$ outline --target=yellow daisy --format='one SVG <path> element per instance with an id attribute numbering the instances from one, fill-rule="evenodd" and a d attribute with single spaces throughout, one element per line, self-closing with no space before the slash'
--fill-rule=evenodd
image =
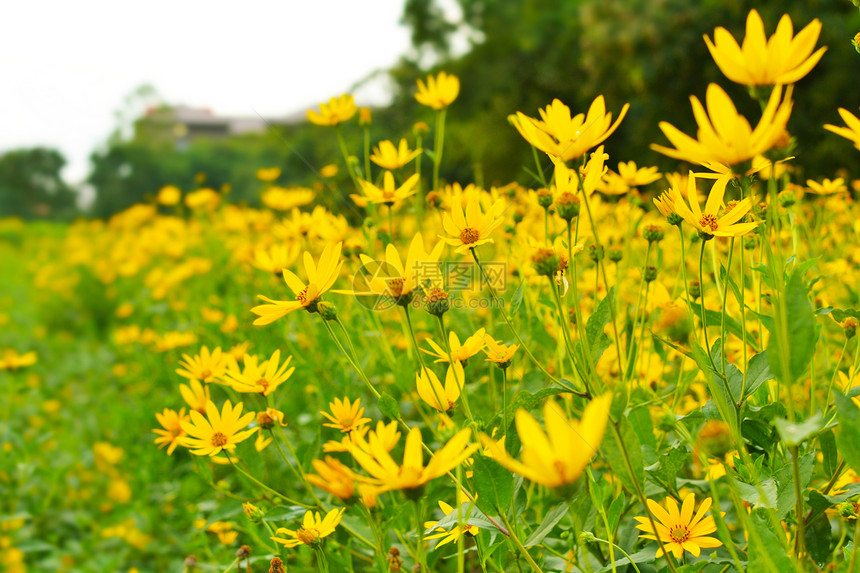
<path id="1" fill-rule="evenodd" d="M 210 401 L 206 408 L 206 417 L 195 411 L 190 411 L 190 420 L 184 420 L 180 423 L 181 429 L 189 435 L 178 439 L 180 444 L 190 449 L 192 454 L 214 456 L 223 451 L 233 452 L 237 444 L 256 433 L 257 429 L 242 431 L 255 417 L 254 412 L 249 412 L 242 416 L 243 402 L 238 402 L 235 407 L 227 399 L 220 413 L 215 404 Z"/>
<path id="2" fill-rule="evenodd" d="M 657 530 L 656 535 L 648 517 L 634 517 L 640 523 L 636 527 L 647 534 L 640 535 L 641 538 L 657 541 L 657 534 L 664 547 L 657 550 L 656 557 L 662 556 L 665 550 L 673 553 L 676 559 L 681 559 L 686 550 L 698 558 L 702 548 L 716 548 L 722 545 L 721 541 L 707 535 L 717 531 L 713 516 L 704 517 L 713 502 L 711 498 L 705 498 L 694 517 L 695 496 L 690 492 L 685 498 L 679 512 L 677 500 L 670 497 L 666 497 L 666 510 L 651 499 L 647 500 L 648 506 L 655 519 Z"/>

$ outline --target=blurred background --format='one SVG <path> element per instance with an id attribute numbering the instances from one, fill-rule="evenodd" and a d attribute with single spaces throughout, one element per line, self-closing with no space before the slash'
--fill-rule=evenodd
<path id="1" fill-rule="evenodd" d="M 702 37 L 722 25 L 741 40 L 748 10 L 758 8 L 771 35 L 781 14 L 790 13 L 796 32 L 816 17 L 824 23 L 819 43 L 829 48 L 821 62 L 795 89 L 796 106 L 788 129 L 797 138 L 796 165 L 803 179 L 842 174 L 836 170 L 859 164 L 855 149 L 820 125 L 839 122 L 837 107 L 858 110 L 860 58 L 849 41 L 860 28 L 860 16 L 850 0 L 531 0 L 378 0 L 368 3 L 334 0 L 307 2 L 255 0 L 241 5 L 155 0 L 135 7 L 99 0 L 70 3 L 48 2 L 11 3 L 2 8 L 6 29 L 0 39 L 0 73 L 5 80 L 0 100 L 0 216 L 68 220 L 80 216 L 106 217 L 154 195 L 168 183 L 187 190 L 203 186 L 231 193 L 232 201 L 259 205 L 258 168 L 278 166 L 292 185 L 319 185 L 319 169 L 340 155 L 332 131 L 306 123 L 306 110 L 343 93 L 354 93 L 357 105 L 372 108 L 371 140 L 410 138 L 416 117 L 432 125 L 433 113 L 414 101 L 415 80 L 441 69 L 461 77 L 461 95 L 448 112 L 443 180 L 486 185 L 533 182 L 522 166 L 533 164 L 530 149 L 506 119 L 517 110 L 532 116 L 557 97 L 578 113 L 601 93 L 614 115 L 629 101 L 631 110 L 607 146 L 613 162 L 630 160 L 675 171 L 679 164 L 648 149 L 651 142 L 666 143 L 656 124 L 665 119 L 688 133 L 696 132 L 688 96 L 703 98 L 708 82 L 720 82 L 747 116 L 757 121 L 759 110 L 743 89 L 726 80 L 712 61 Z M 363 132 L 354 120 L 343 128 L 350 148 L 359 152 Z M 351 186 L 343 168 L 331 183 Z"/>

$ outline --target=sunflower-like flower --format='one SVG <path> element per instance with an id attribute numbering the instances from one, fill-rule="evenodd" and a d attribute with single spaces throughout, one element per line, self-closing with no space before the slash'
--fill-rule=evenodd
<path id="1" fill-rule="evenodd" d="M 618 174 L 623 182 L 630 187 L 637 187 L 646 185 L 654 182 L 658 180 L 662 177 L 656 166 L 650 167 L 638 167 L 633 160 L 628 162 L 619 162 L 618 167 Z"/>
<path id="2" fill-rule="evenodd" d="M 605 161 L 607 157 L 604 151 L 604 146 L 599 146 L 591 155 L 583 170 L 584 174 L 581 178 L 577 171 L 566 166 L 565 161 L 562 157 L 549 155 L 555 166 L 554 171 L 554 187 L 557 194 L 562 195 L 569 192 L 575 196 L 580 189 L 586 196 L 591 196 L 595 190 L 599 188 L 606 172 Z"/>
<path id="3" fill-rule="evenodd" d="M 640 534 L 641 538 L 657 541 L 658 537 L 664 546 L 656 551 L 656 557 L 661 557 L 665 551 L 673 553 L 676 559 L 681 559 L 685 551 L 689 551 L 692 555 L 699 557 L 702 548 L 716 548 L 722 545 L 721 541 L 707 535 L 716 532 L 716 526 L 713 516 L 704 517 L 713 502 L 711 498 L 705 498 L 694 517 L 695 496 L 692 492 L 685 497 L 680 511 L 676 500 L 671 497 L 666 497 L 666 510 L 653 500 L 647 500 L 648 506 L 655 519 L 657 531 L 655 532 L 648 517 L 635 516 L 640 525 L 635 526 L 646 534 Z"/>
<path id="4" fill-rule="evenodd" d="M 190 419 L 182 407 L 178 413 L 171 409 L 165 408 L 162 413 L 156 413 L 155 415 L 162 429 L 155 429 L 152 431 L 159 436 L 153 442 L 158 444 L 160 449 L 167 446 L 167 454 L 170 456 L 179 444 L 179 439 L 185 436 L 185 433 L 181 426 L 182 422 Z"/>
<path id="5" fill-rule="evenodd" d="M 713 184 L 703 210 L 699 207 L 695 176 L 691 170 L 687 180 L 687 187 L 686 192 L 689 202 L 689 206 L 683 197 L 679 185 L 673 184 L 671 191 L 674 201 L 673 207 L 679 216 L 706 236 L 734 237 L 742 235 L 754 229 L 760 223 L 738 223 L 751 209 L 751 201 L 749 197 L 739 202 L 733 200 L 724 206 L 723 200 L 727 184 L 731 177 L 730 173 L 720 175 Z"/>
<path id="6" fill-rule="evenodd" d="M 433 549 L 437 549 L 448 543 L 455 542 L 463 535 L 467 533 L 473 536 L 478 535 L 479 529 L 476 525 L 464 523 L 462 525 L 455 525 L 450 529 L 446 529 L 442 527 L 437 527 L 438 521 L 428 521 L 424 523 L 425 529 L 429 530 L 434 529 L 435 531 L 432 535 L 424 536 L 425 540 L 440 539 Z M 446 517 L 455 512 L 455 508 L 441 500 L 437 503 Z M 461 498 L 466 496 L 457 496 Z M 464 501 L 459 502 L 464 504 Z"/>
<path id="7" fill-rule="evenodd" d="M 581 113 L 571 118 L 570 108 L 556 98 L 547 108 L 539 110 L 540 120 L 532 118 L 520 112 L 513 116 L 513 125 L 529 144 L 549 155 L 559 157 L 566 161 L 582 156 L 585 152 L 606 140 L 617 128 L 629 109 L 629 104 L 624 105 L 616 121 L 612 124 L 612 113 L 607 113 L 604 99 L 601 94 L 593 101 L 586 115 Z"/>
<path id="8" fill-rule="evenodd" d="M 284 362 L 280 365 L 280 349 L 274 351 L 269 359 L 259 363 L 256 355 L 246 354 L 243 360 L 244 368 L 240 370 L 237 364 L 232 365 L 225 373 L 224 379 L 226 384 L 241 393 L 257 393 L 268 396 L 275 391 L 280 384 L 289 379 L 296 368 L 289 366 L 292 356 L 288 356 Z"/>
<path id="9" fill-rule="evenodd" d="M 231 452 L 235 449 L 236 445 L 256 433 L 257 429 L 242 431 L 255 417 L 254 412 L 249 412 L 242 416 L 243 402 L 238 402 L 235 407 L 227 400 L 219 413 L 216 405 L 211 401 L 207 404 L 205 417 L 198 412 L 191 410 L 190 415 L 190 420 L 183 420 L 180 424 L 182 430 L 188 435 L 178 439 L 180 444 L 190 449 L 193 454 L 203 456 L 203 455 L 214 456 L 224 450 Z"/>
<path id="10" fill-rule="evenodd" d="M 324 411 L 319 412 L 331 422 L 329 423 L 324 423 L 323 426 L 339 429 L 344 433 L 349 433 L 370 422 L 370 418 L 363 417 L 364 409 L 360 404 L 361 402 L 360 398 L 351 403 L 349 399 L 345 397 L 342 401 L 336 397 L 334 401 L 329 403 L 331 414 Z"/>
<path id="11" fill-rule="evenodd" d="M 458 362 L 454 362 L 453 366 L 447 369 L 444 388 L 435 372 L 423 367 L 421 372 L 415 376 L 418 394 L 424 402 L 439 412 L 446 412 L 454 407 L 460 395 L 464 381 L 464 373 L 462 365 Z"/>
<path id="12" fill-rule="evenodd" d="M 823 47 L 813 53 L 822 25 L 818 19 L 814 20 L 793 37 L 793 26 L 788 13 L 782 16 L 774 33 L 769 40 L 765 34 L 764 24 L 758 12 L 754 9 L 749 12 L 746 23 L 746 34 L 741 46 L 723 26 L 715 29 L 713 43 L 706 34 L 704 39 L 713 58 L 724 75 L 732 81 L 741 84 L 751 86 L 792 84 L 806 76 L 818 62 L 827 48 Z"/>
<path id="13" fill-rule="evenodd" d="M 278 528 L 271 539 L 287 547 L 295 547 L 301 544 L 312 546 L 317 545 L 321 539 L 333 533 L 342 518 L 345 508 L 335 509 L 330 510 L 323 518 L 320 513 L 309 510 L 305 513 L 302 525 L 298 530 L 292 530 L 285 528 Z"/>
<path id="14" fill-rule="evenodd" d="M 770 149 L 783 139 L 786 126 L 792 111 L 792 85 L 785 91 L 785 98 L 781 100 L 782 90 L 780 85 L 774 88 L 757 126 L 754 130 L 747 119 L 738 113 L 735 106 L 727 94 L 719 85 L 713 83 L 708 86 L 706 94 L 707 112 L 695 95 L 690 98 L 698 126 L 697 139 L 688 136 L 667 122 L 660 122 L 659 127 L 675 148 L 652 144 L 650 148 L 673 158 L 702 165 L 714 171 L 723 173 L 731 171 L 730 166 L 750 160 Z"/>
<path id="15" fill-rule="evenodd" d="M 179 375 L 189 379 L 195 379 L 208 384 L 222 375 L 226 366 L 226 361 L 224 356 L 220 347 L 216 347 L 210 352 L 207 346 L 202 346 L 198 355 L 191 357 L 187 354 L 183 354 L 179 364 L 182 368 L 175 370 Z"/>
<path id="16" fill-rule="evenodd" d="M 254 250 L 253 257 L 250 262 L 256 268 L 262 271 L 271 273 L 277 276 L 282 275 L 283 270 L 293 264 L 298 257 L 300 248 L 298 242 L 279 242 L 267 246 L 263 245 L 259 246 Z"/>
<path id="17" fill-rule="evenodd" d="M 195 379 L 191 379 L 188 385 L 184 384 L 180 384 L 179 388 L 182 397 L 191 410 L 194 410 L 202 414 L 206 413 L 206 406 L 210 401 L 210 396 L 209 387 L 203 384 L 199 381 Z"/>
<path id="18" fill-rule="evenodd" d="M 280 167 L 274 166 L 276 167 L 260 168 L 256 169 L 256 175 L 257 179 L 263 182 L 271 183 L 279 178 L 282 172 Z"/>
<path id="19" fill-rule="evenodd" d="M 489 236 L 503 221 L 502 214 L 505 208 L 505 203 L 503 199 L 499 199 L 491 205 L 487 212 L 483 212 L 477 196 L 471 196 L 467 202 L 465 211 L 459 202 L 453 202 L 450 213 L 445 213 L 443 217 L 443 227 L 448 236 L 439 236 L 448 244 L 456 247 L 455 251 L 464 255 L 468 250 L 493 241 Z"/>
<path id="20" fill-rule="evenodd" d="M 833 180 L 825 178 L 820 183 L 810 179 L 806 182 L 808 187 L 807 192 L 819 195 L 830 195 L 848 191 L 844 178 L 837 178 Z"/>
<path id="21" fill-rule="evenodd" d="M 345 501 L 353 497 L 355 493 L 357 476 L 352 470 L 337 459 L 327 455 L 324 461 L 316 459 L 311 462 L 316 474 L 305 474 L 305 478 L 308 482 Z"/>
<path id="22" fill-rule="evenodd" d="M 495 363 L 502 368 L 506 368 L 510 363 L 519 346 L 518 344 L 508 345 L 496 341 L 490 334 L 485 334 L 485 346 L 483 350 L 487 357 L 486 361 Z"/>
<path id="23" fill-rule="evenodd" d="M 339 97 L 330 99 L 328 103 L 321 103 L 319 112 L 312 110 L 307 110 L 307 117 L 310 122 L 317 125 L 326 126 L 336 126 L 352 118 L 358 110 L 354 102 L 354 97 L 348 94 L 344 94 Z"/>
<path id="24" fill-rule="evenodd" d="M 271 209 L 279 211 L 286 211 L 295 207 L 306 205 L 315 199 L 316 194 L 312 189 L 301 187 L 286 188 L 278 186 L 271 186 L 261 194 L 261 200 L 263 204 Z"/>
<path id="25" fill-rule="evenodd" d="M 612 397 L 611 392 L 593 399 L 586 408 L 581 420 L 568 419 L 562 409 L 551 399 L 544 404 L 545 432 L 535 418 L 524 409 L 519 409 L 515 415 L 516 429 L 522 444 L 521 461 L 517 461 L 506 450 L 502 441 L 497 441 L 484 434 L 479 437 L 488 454 L 505 468 L 534 482 L 549 487 L 561 487 L 573 482 L 580 476 L 596 454 L 602 440 L 609 417 L 609 410 Z"/>
<path id="26" fill-rule="evenodd" d="M 404 166 L 421 154 L 421 149 L 410 150 L 406 139 L 402 137 L 397 148 L 390 140 L 384 140 L 379 142 L 378 146 L 373 148 L 373 152 L 370 156 L 370 160 L 384 169 L 390 170 L 394 170 Z"/>
<path id="27" fill-rule="evenodd" d="M 475 355 L 483 349 L 485 345 L 485 329 L 481 328 L 472 335 L 467 338 L 461 343 L 457 334 L 453 331 L 449 331 L 448 342 L 451 351 L 450 358 L 447 349 L 441 347 L 431 339 L 427 339 L 428 344 L 431 346 L 431 350 L 420 349 L 430 355 L 436 358 L 435 362 L 448 362 L 452 359 L 456 362 L 462 362 Z"/>
<path id="28" fill-rule="evenodd" d="M 37 363 L 37 353 L 32 351 L 20 354 L 14 349 L 5 349 L 0 357 L 0 370 L 14 370 L 18 368 L 31 365 Z"/>
<path id="29" fill-rule="evenodd" d="M 377 204 L 384 204 L 390 206 L 411 196 L 417 192 L 417 184 L 419 180 L 419 174 L 414 174 L 404 181 L 400 187 L 396 186 L 394 176 L 391 171 L 386 171 L 383 178 L 383 186 L 380 188 L 373 183 L 362 179 L 358 179 L 364 195 L 350 194 L 350 196 L 358 206 L 363 207 L 370 203 Z"/>
<path id="30" fill-rule="evenodd" d="M 469 427 L 458 432 L 438 451 L 434 454 L 427 465 L 423 464 L 422 436 L 419 428 L 413 427 L 409 432 L 406 439 L 402 465 L 397 464 L 381 442 L 371 434 L 369 443 L 359 439 L 359 444 L 351 449 L 351 454 L 359 465 L 373 477 L 369 481 L 379 486 L 379 491 L 406 490 L 417 488 L 432 480 L 450 471 L 464 461 L 476 451 L 478 444 L 469 445 L 471 431 Z"/>
<path id="31" fill-rule="evenodd" d="M 426 85 L 421 79 L 417 80 L 418 91 L 415 95 L 415 99 L 421 104 L 432 108 L 436 110 L 442 110 L 453 102 L 458 97 L 460 86 L 458 77 L 446 73 L 442 71 L 436 77 L 428 76 Z"/>
<path id="32" fill-rule="evenodd" d="M 306 251 L 303 258 L 305 270 L 308 278 L 308 284 L 303 283 L 294 272 L 288 269 L 283 269 L 283 276 L 286 283 L 295 294 L 297 300 L 287 301 L 273 300 L 261 295 L 257 296 L 268 303 L 251 308 L 251 312 L 260 316 L 252 324 L 257 325 L 266 325 L 298 309 L 305 308 L 311 311 L 316 311 L 316 304 L 322 294 L 329 290 L 339 275 L 343 262 L 340 258 L 343 243 L 333 244 L 329 243 L 324 249 L 317 264 L 311 254 Z"/>
<path id="33" fill-rule="evenodd" d="M 830 124 L 825 124 L 824 128 L 853 142 L 856 148 L 860 151 L 860 119 L 848 110 L 843 108 L 839 108 L 839 113 L 847 127 L 838 126 Z"/>
<path id="34" fill-rule="evenodd" d="M 410 245 L 406 256 L 403 260 L 392 242 L 386 246 L 384 260 L 376 260 L 363 253 L 359 254 L 362 265 L 362 273 L 363 283 L 356 284 L 353 290 L 336 292 L 361 296 L 377 296 L 408 304 L 412 299 L 413 292 L 420 286 L 427 288 L 434 286 L 441 286 L 441 272 L 439 272 L 439 262 L 445 243 L 440 239 L 428 253 L 424 246 L 424 239 L 421 233 L 417 231 Z"/>

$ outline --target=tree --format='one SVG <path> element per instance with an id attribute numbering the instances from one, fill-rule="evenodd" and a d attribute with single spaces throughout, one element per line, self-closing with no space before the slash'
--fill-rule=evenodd
<path id="1" fill-rule="evenodd" d="M 69 219 L 77 213 L 76 200 L 76 192 L 62 179 L 61 170 L 67 162 L 62 154 L 54 149 L 37 147 L 10 151 L 0 156 L 0 217 L 15 216 L 28 219 L 37 218 Z"/>

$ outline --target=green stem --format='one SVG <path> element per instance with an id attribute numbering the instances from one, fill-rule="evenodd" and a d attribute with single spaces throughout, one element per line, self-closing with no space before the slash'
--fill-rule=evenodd
<path id="1" fill-rule="evenodd" d="M 544 573 L 538 564 L 537 564 L 519 539 L 513 526 L 511 525 L 504 512 L 502 512 L 500 516 L 508 530 L 510 534 L 509 538 L 520 553 L 524 556 L 526 560 L 532 568 L 533 571 L 537 573 Z"/>
<path id="2" fill-rule="evenodd" d="M 434 144 L 433 187 L 433 191 L 438 191 L 439 179 L 439 171 L 443 152 L 445 123 L 446 109 L 444 108 L 436 112 L 436 118 L 434 138 L 435 140 Z"/>
<path id="3" fill-rule="evenodd" d="M 725 377 L 726 369 L 726 355 L 727 351 L 726 334 L 726 330 L 725 326 L 726 322 L 728 293 L 728 287 L 730 279 L 730 273 L 734 247 L 735 239 L 733 236 L 730 241 L 726 267 L 726 277 L 723 285 L 722 306 L 720 332 L 720 338 L 722 346 L 721 355 L 721 372 Z M 745 362 L 744 364 L 744 370 L 748 369 Z M 741 401 L 739 396 L 738 401 Z"/>
<path id="4" fill-rule="evenodd" d="M 610 555 L 613 547 L 622 553 L 626 557 L 637 573 L 641 573 L 638 567 L 631 557 L 624 549 L 610 541 L 601 539 L 596 537 L 595 536 L 594 541 L 608 544 L 610 547 Z M 615 567 L 614 559 L 613 562 L 613 571 Z"/>
<path id="5" fill-rule="evenodd" d="M 303 507 L 307 509 L 311 509 L 314 507 L 294 500 L 263 483 L 237 465 L 226 451 L 225 449 L 224 452 L 225 456 L 234 468 L 251 481 L 260 487 L 269 492 L 289 502 L 289 503 Z"/>
<path id="6" fill-rule="evenodd" d="M 332 339 L 338 348 L 353 368 L 360 376 L 367 387 L 375 397 L 377 400 L 381 398 L 381 394 L 374 387 L 358 363 L 354 361 L 338 339 L 326 320 L 323 318 L 323 324 Z"/>
<path id="7" fill-rule="evenodd" d="M 467 416 L 474 426 L 474 420 L 469 406 L 468 397 L 465 387 L 465 380 L 459 379 L 461 378 L 454 367 L 454 360 L 446 330 L 444 323 L 444 315 L 441 314 L 437 315 L 440 332 L 442 338 L 445 346 L 449 361 L 449 368 L 453 368 L 455 379 L 460 388 L 460 397 L 462 398 L 465 412 Z M 443 402 L 439 402 L 440 406 Z"/>
<path id="8" fill-rule="evenodd" d="M 645 280 L 645 275 L 647 271 L 650 255 L 652 248 L 652 242 L 649 240 L 646 250 L 646 255 L 639 287 L 638 292 L 637 301 L 634 312 L 634 319 L 633 321 L 634 329 L 640 312 L 643 294 L 643 290 L 647 290 L 647 284 Z M 627 363 L 629 364 L 633 358 L 633 351 L 635 340 L 632 335 L 628 342 Z M 627 372 L 623 372 L 623 378 L 627 378 Z M 643 311 L 642 315 L 643 325 L 645 314 Z M 642 341 L 642 337 L 640 334 L 640 345 Z M 632 379 L 632 369 L 629 377 Z M 643 330 L 644 333 L 644 325 Z"/>
<path id="9" fill-rule="evenodd" d="M 702 241 L 699 260 L 699 273 L 700 295 L 700 301 L 701 319 L 706 353 L 711 364 L 715 371 L 717 370 L 716 366 L 711 355 L 711 348 L 708 335 L 706 314 L 704 290 L 703 269 L 703 261 L 705 249 L 707 241 L 703 238 Z"/>
<path id="10" fill-rule="evenodd" d="M 361 191 L 361 186 L 358 181 L 358 179 L 349 160 L 349 155 L 345 141 L 343 137 L 342 129 L 341 125 L 336 125 L 335 129 L 339 146 L 345 162 L 347 170 L 356 189 L 356 190 Z"/>

